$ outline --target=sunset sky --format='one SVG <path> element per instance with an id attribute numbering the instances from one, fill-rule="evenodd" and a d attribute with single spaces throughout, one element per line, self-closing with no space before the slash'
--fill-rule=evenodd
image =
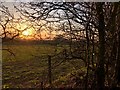
<path id="1" fill-rule="evenodd" d="M 25 17 L 18 12 L 17 11 L 14 7 L 15 5 L 18 9 L 19 5 L 19 2 L 11 2 L 16 0 L 11 0 L 8 2 L 3 3 L 4 6 L 5 4 L 6 8 L 7 6 L 9 11 L 14 17 L 14 18 L 11 23 L 7 26 L 10 27 L 6 29 L 8 30 L 12 30 L 10 28 L 12 27 L 21 31 L 23 32 L 21 32 L 19 37 L 23 39 L 30 39 L 39 38 L 46 39 L 51 38 L 51 39 L 55 37 L 55 35 L 58 35 L 56 34 L 61 32 L 55 32 L 54 30 L 50 30 L 50 28 L 47 28 L 51 26 L 47 25 L 45 26 L 42 24 L 46 24 L 45 23 L 44 21 L 37 21 L 37 24 L 38 22 L 40 26 L 38 26 L 33 22 L 29 21 L 29 19 Z M 56 28 L 55 25 L 50 25 L 52 26 L 51 29 L 55 28 Z M 43 27 L 41 28 L 40 28 L 41 26 Z M 23 1 L 25 2 L 25 0 Z M 26 0 L 27 1 L 29 0 Z"/>

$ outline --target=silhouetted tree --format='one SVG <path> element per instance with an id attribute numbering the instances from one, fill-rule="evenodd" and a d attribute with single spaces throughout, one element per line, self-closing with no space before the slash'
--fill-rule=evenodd
<path id="1" fill-rule="evenodd" d="M 79 59 L 83 58 L 86 64 L 87 70 L 85 82 L 85 89 L 92 88 L 93 86 L 91 85 L 96 85 L 95 88 L 102 90 L 106 87 L 104 86 L 112 87 L 112 84 L 116 83 L 115 82 L 115 80 L 108 76 L 111 76 L 116 75 L 119 83 L 119 70 L 118 68 L 120 67 L 119 62 L 119 24 L 120 26 L 118 19 L 119 21 L 120 16 L 119 15 L 120 13 L 118 7 L 119 9 L 119 3 L 112 3 L 108 2 L 104 3 L 103 2 L 99 3 L 91 2 L 29 2 L 31 3 L 27 3 L 20 5 L 23 7 L 18 9 L 23 15 L 27 17 L 31 20 L 31 19 L 40 21 L 41 20 L 51 23 L 55 22 L 54 24 L 55 26 L 55 23 L 58 24 L 58 28 L 54 30 L 60 30 L 64 32 L 64 36 L 70 41 L 69 46 L 69 51 L 70 56 L 74 59 L 76 58 Z M 90 74 L 91 70 L 93 78 L 91 76 L 90 78 L 91 72 Z M 112 69 L 117 72 L 112 72 Z M 31 11 L 28 10 L 29 7 Z M 106 85 L 105 81 L 106 82 L 108 83 Z M 80 42 L 84 41 L 84 43 Z M 97 81 L 97 86 L 96 84 Z"/>

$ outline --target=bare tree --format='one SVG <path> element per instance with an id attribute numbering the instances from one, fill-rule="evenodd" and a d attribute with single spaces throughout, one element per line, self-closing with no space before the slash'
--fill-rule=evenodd
<path id="1" fill-rule="evenodd" d="M 93 84 L 96 85 L 96 81 L 97 79 L 97 84 L 96 88 L 100 89 L 98 90 L 103 90 L 107 85 L 109 86 L 109 81 L 112 82 L 112 81 L 109 76 L 110 71 L 111 67 L 114 67 L 114 70 L 118 71 L 119 64 L 117 64 L 119 61 L 119 44 L 118 46 L 119 39 L 116 37 L 119 37 L 119 23 L 116 24 L 116 19 L 118 18 L 119 20 L 119 9 L 118 11 L 119 4 L 117 3 L 103 3 L 75 2 L 31 2 L 29 3 L 23 3 L 21 4 L 21 8 L 18 9 L 20 13 L 24 16 L 28 17 L 29 19 L 41 21 L 41 20 L 46 21 L 48 25 L 49 24 L 55 22 L 55 23 L 51 25 L 56 25 L 57 23 L 59 27 L 55 30 L 61 30 L 70 42 L 70 47 L 69 54 L 72 59 L 82 59 L 85 63 L 87 68 L 86 79 L 86 86 L 85 84 L 86 89 L 91 88 Z M 89 78 L 91 69 L 93 74 L 94 78 Z M 108 63 L 115 59 L 116 59 L 114 63 L 112 65 Z M 117 47 L 114 52 L 115 45 Z M 111 75 L 116 73 L 114 71 Z M 108 82 L 106 86 L 105 81 Z M 115 70 L 115 67 L 116 63 L 117 65 Z M 106 81 L 106 75 L 108 79 Z M 87 82 L 91 82 L 90 84 Z M 118 73 L 115 74 L 118 75 Z"/>
<path id="2" fill-rule="evenodd" d="M 1 30 L 0 37 L 1 37 L 3 42 L 5 41 L 9 41 L 7 40 L 12 39 L 19 35 L 19 33 L 15 33 L 10 31 L 11 30 L 7 30 L 9 29 L 7 28 L 12 29 L 10 23 L 12 23 L 14 18 L 14 15 L 10 13 L 9 8 L 8 10 L 8 6 L 7 8 L 1 1 L 0 6 L 0 14 L 1 12 L 0 19 L 0 26 Z"/>

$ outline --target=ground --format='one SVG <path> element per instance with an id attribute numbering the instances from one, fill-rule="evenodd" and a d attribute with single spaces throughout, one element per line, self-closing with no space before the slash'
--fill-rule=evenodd
<path id="1" fill-rule="evenodd" d="M 48 65 L 47 60 L 48 60 L 47 56 L 55 54 L 55 50 L 57 54 L 58 53 L 64 48 L 62 47 L 57 47 L 57 49 L 56 50 L 56 46 L 46 44 L 44 45 L 3 45 L 3 48 L 9 48 L 14 54 L 14 55 L 9 52 L 5 50 L 3 50 L 3 54 L 2 55 L 3 59 L 2 63 L 3 61 L 3 88 L 37 88 L 41 87 L 41 83 L 43 80 L 44 86 L 45 87 L 49 86 L 48 85 Z M 84 71 L 85 69 L 85 68 L 81 66 L 83 66 L 83 62 L 80 60 L 65 61 L 59 65 L 55 67 L 54 67 L 55 65 L 53 64 L 56 64 L 60 62 L 62 60 L 59 58 L 53 58 L 52 61 L 52 67 L 53 65 L 52 74 L 52 82 L 54 83 L 55 87 L 58 87 L 63 85 L 68 83 L 67 76 L 71 76 L 71 73 L 76 72 L 76 70 L 80 69 L 81 67 Z M 61 82 L 61 85 L 60 84 Z"/>

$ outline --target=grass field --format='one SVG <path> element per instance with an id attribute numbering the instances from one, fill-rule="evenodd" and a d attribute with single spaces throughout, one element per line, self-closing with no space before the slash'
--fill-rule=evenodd
<path id="1" fill-rule="evenodd" d="M 56 51 L 57 53 L 61 51 L 63 48 L 64 47 L 57 47 L 57 52 L 56 50 L 56 46 L 46 45 L 3 45 L 3 48 L 8 48 L 15 54 L 13 55 L 7 51 L 3 50 L 2 56 L 3 60 L 3 77 L 2 75 L 3 81 L 3 88 L 39 88 L 40 86 L 41 81 L 43 81 L 46 87 L 48 83 L 48 69 L 47 56 L 49 55 L 53 55 L 55 52 Z M 83 63 L 79 60 L 73 60 L 71 61 L 65 61 L 58 66 L 53 68 L 52 71 L 52 78 L 53 82 L 55 82 L 61 78 L 61 80 L 63 81 L 60 83 L 64 83 L 65 82 L 65 77 L 63 76 L 70 75 L 68 74 L 83 66 Z M 62 60 L 58 58 L 54 59 L 52 59 L 52 63 L 57 62 L 59 63 Z M 64 80 L 62 80 L 63 79 L 64 77 Z"/>

